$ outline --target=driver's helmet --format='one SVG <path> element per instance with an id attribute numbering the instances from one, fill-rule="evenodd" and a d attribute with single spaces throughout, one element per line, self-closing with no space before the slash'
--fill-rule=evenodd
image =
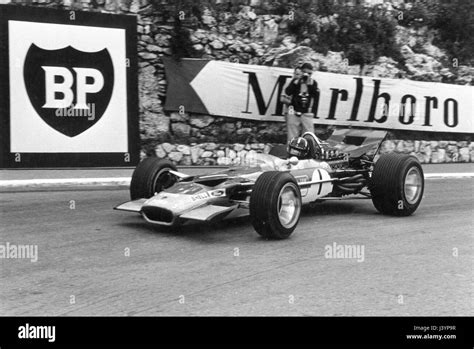
<path id="1" fill-rule="evenodd" d="M 290 157 L 291 156 L 295 156 L 300 159 L 304 158 L 308 155 L 309 149 L 309 145 L 307 140 L 301 137 L 296 137 L 292 138 L 288 145 L 287 151 Z"/>

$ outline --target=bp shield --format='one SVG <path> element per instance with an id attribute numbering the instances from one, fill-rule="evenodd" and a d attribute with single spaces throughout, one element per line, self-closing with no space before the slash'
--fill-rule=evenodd
<path id="1" fill-rule="evenodd" d="M 58 132 L 69 137 L 75 137 L 90 128 L 99 121 L 108 107 L 112 94 L 114 83 L 114 68 L 110 54 L 107 48 L 97 52 L 84 52 L 69 46 L 60 49 L 50 50 L 44 49 L 32 43 L 26 54 L 24 65 L 24 81 L 28 97 L 35 110 L 45 123 Z"/>

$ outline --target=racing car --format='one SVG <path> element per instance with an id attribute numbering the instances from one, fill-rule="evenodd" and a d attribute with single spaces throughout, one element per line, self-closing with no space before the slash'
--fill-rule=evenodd
<path id="1" fill-rule="evenodd" d="M 406 154 L 393 153 L 379 154 L 380 145 L 386 137 L 386 131 L 347 129 L 337 129 L 325 142 L 310 131 L 292 140 L 287 147 L 275 147 L 267 154 L 250 152 L 235 165 L 211 174 L 192 176 L 179 172 L 172 162 L 152 157 L 146 158 L 138 164 L 133 173 L 130 186 L 131 201 L 119 205 L 114 209 L 139 213 L 149 223 L 167 226 L 176 226 L 190 222 L 211 222 L 249 215 L 255 231 L 266 239 L 284 239 L 289 237 L 298 225 L 303 205 L 329 200 L 356 198 L 371 199 L 376 209 L 384 215 L 408 216 L 414 213 L 420 204 L 424 190 L 424 177 L 422 168 L 417 158 Z"/>

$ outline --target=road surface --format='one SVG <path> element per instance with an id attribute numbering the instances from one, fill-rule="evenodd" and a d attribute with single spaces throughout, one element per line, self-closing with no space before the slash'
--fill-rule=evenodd
<path id="1" fill-rule="evenodd" d="M 157 316 L 180 315 L 258 315 L 365 316 L 380 315 L 441 316 L 474 315 L 473 298 L 473 191 L 474 179 L 432 179 L 426 181 L 425 196 L 418 211 L 412 217 L 400 218 L 383 216 L 376 212 L 370 200 L 360 200 L 322 203 L 313 208 L 306 208 L 298 226 L 290 239 L 282 241 L 267 241 L 258 236 L 246 218 L 217 225 L 196 225 L 176 230 L 165 229 L 148 225 L 137 215 L 111 210 L 114 205 L 128 200 L 128 190 L 52 191 L 2 193 L 0 200 L 0 244 L 38 245 L 37 262 L 26 259 L 0 259 L 0 315 L 65 315 L 147 315 Z M 326 258 L 329 247 L 353 245 L 364 251 L 363 258 Z"/>

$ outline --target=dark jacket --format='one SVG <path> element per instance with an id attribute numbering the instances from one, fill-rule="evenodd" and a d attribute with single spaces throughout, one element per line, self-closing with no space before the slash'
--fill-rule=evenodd
<path id="1" fill-rule="evenodd" d="M 317 110 L 318 100 L 318 89 L 317 82 L 311 78 L 308 87 L 307 96 L 300 95 L 301 84 L 297 83 L 297 79 L 293 78 L 290 83 L 285 89 L 285 94 L 291 97 L 291 102 L 290 106 L 292 106 L 295 112 L 304 113 L 310 112 L 315 114 Z"/>

